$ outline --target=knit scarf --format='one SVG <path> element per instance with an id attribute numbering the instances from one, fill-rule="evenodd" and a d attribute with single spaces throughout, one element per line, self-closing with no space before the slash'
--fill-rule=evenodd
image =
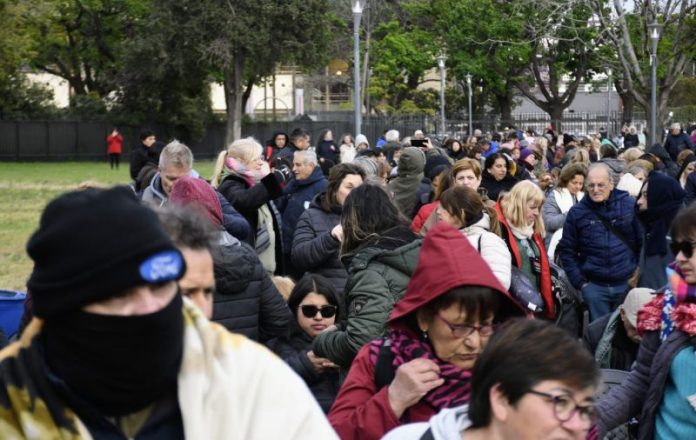
<path id="1" fill-rule="evenodd" d="M 228 156 L 225 160 L 225 166 L 230 170 L 238 174 L 243 178 L 249 186 L 253 186 L 257 184 L 265 175 L 262 171 L 257 171 L 249 170 L 246 166 L 236 159 Z"/>
<path id="2" fill-rule="evenodd" d="M 512 225 L 509 225 L 512 232 L 514 236 L 521 240 L 530 240 L 534 233 L 533 225 L 529 225 L 522 228 L 519 228 Z"/>
<path id="3" fill-rule="evenodd" d="M 416 337 L 410 332 L 402 330 L 391 330 L 388 336 L 391 342 L 391 350 L 394 355 L 393 365 L 395 369 L 401 365 L 417 358 L 425 358 L 434 362 L 440 367 L 440 376 L 444 381 L 443 385 L 428 392 L 423 398 L 428 404 L 437 409 L 449 408 L 468 403 L 470 399 L 470 390 L 471 370 L 465 370 L 439 359 L 434 353 L 430 344 Z M 381 339 L 370 343 L 369 355 L 371 361 L 375 366 L 382 343 Z"/>
<path id="4" fill-rule="evenodd" d="M 696 289 L 696 285 L 689 285 L 684 279 L 676 264 L 672 263 L 667 268 L 668 283 L 663 294 L 658 295 L 638 312 L 638 333 L 642 335 L 649 331 L 660 331 L 660 338 L 664 341 L 675 329 L 692 336 L 696 334 Z"/>

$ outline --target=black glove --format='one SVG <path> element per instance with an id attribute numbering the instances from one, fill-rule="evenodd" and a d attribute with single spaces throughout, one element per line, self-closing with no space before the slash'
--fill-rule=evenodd
<path id="1" fill-rule="evenodd" d="M 284 184 L 282 183 L 287 183 L 292 180 L 294 176 L 290 168 L 286 165 L 281 165 L 279 168 L 275 168 L 273 172 L 277 179 L 279 183 Z"/>

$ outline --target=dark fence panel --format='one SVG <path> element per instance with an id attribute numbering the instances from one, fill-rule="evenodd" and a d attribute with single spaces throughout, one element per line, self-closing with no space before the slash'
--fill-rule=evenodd
<path id="1" fill-rule="evenodd" d="M 106 156 L 106 137 L 113 127 L 107 123 L 94 121 L 0 121 L 0 160 L 99 160 Z M 344 133 L 353 133 L 353 120 L 323 121 L 309 121 L 256 121 L 244 123 L 242 127 L 242 137 L 252 136 L 263 144 L 272 138 L 274 133 L 281 131 L 289 134 L 295 127 L 305 127 L 312 135 L 312 143 L 316 144 L 323 129 L 331 129 L 335 140 L 339 141 Z M 411 136 L 417 128 L 428 134 L 440 132 L 438 118 L 422 116 L 364 116 L 362 130 L 372 145 L 386 129 L 397 129 L 402 137 Z M 225 147 L 226 128 L 224 123 L 209 124 L 201 140 L 187 143 L 198 160 L 215 158 Z M 607 125 L 607 113 L 573 113 L 567 112 L 562 122 L 562 130 L 576 134 L 586 134 L 596 132 Z M 524 129 L 531 127 L 540 133 L 552 121 L 546 113 L 513 114 L 513 124 L 518 128 Z M 124 155 L 128 155 L 134 146 L 139 144 L 140 127 L 118 127 L 124 138 Z M 505 128 L 498 115 L 473 118 L 473 126 L 487 132 Z M 446 135 L 462 138 L 470 131 L 467 120 L 446 120 Z M 622 127 L 622 113 L 616 112 L 610 115 L 609 132 L 614 133 Z M 644 115 L 635 115 L 634 122 L 638 129 L 644 128 Z M 172 139 L 163 138 L 165 130 L 153 127 L 164 143 Z M 687 121 L 683 117 L 677 120 Z"/>

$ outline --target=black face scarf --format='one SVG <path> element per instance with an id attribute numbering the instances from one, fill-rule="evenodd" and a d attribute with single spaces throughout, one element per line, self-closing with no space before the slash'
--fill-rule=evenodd
<path id="1" fill-rule="evenodd" d="M 102 315 L 78 311 L 47 320 L 43 333 L 46 359 L 49 369 L 66 383 L 72 391 L 94 406 L 105 416 L 121 416 L 139 411 L 175 389 L 183 352 L 183 320 L 181 295 L 177 292 L 171 302 L 161 310 L 147 315 L 129 316 Z"/>

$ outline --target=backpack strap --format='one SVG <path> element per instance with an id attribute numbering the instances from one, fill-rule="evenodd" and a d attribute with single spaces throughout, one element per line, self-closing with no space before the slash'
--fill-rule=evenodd
<path id="1" fill-rule="evenodd" d="M 479 238 L 477 244 L 477 250 L 480 256 L 481 252 L 481 244 L 483 233 L 479 235 Z"/>
<path id="2" fill-rule="evenodd" d="M 379 390 L 385 386 L 389 385 L 395 377 L 395 370 L 393 365 L 394 355 L 391 350 L 391 342 L 388 337 L 384 337 L 378 355 L 374 371 L 374 379 L 377 390 Z"/>

